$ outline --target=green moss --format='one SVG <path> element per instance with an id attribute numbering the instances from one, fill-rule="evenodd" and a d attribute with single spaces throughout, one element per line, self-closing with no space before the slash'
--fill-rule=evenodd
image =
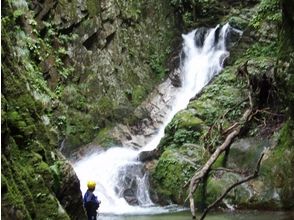
<path id="1" fill-rule="evenodd" d="M 97 16 L 100 12 L 100 4 L 101 4 L 100 0 L 88 0 L 86 1 L 87 9 L 89 12 L 90 16 Z"/>
<path id="2" fill-rule="evenodd" d="M 154 174 L 153 175 L 155 182 L 157 190 L 156 191 L 168 198 L 173 199 L 171 200 L 178 203 L 182 203 L 187 195 L 185 191 L 181 190 L 185 184 L 194 169 L 187 161 L 183 160 L 180 155 L 170 150 L 166 150 L 162 155 L 159 160 Z"/>
<path id="3" fill-rule="evenodd" d="M 19 189 L 14 177 L 18 174 L 12 174 L 12 170 L 8 167 L 10 166 L 8 162 L 4 156 L 1 156 L 1 164 L 2 162 L 1 171 L 1 191 L 2 189 L 1 201 L 2 213 L 6 211 L 6 206 L 7 208 L 11 207 L 15 207 L 13 209 L 15 213 L 19 212 L 19 216 L 20 215 L 25 219 L 31 219 L 29 212 L 26 206 L 25 205 L 22 191 Z"/>
<path id="4" fill-rule="evenodd" d="M 223 193 L 227 188 L 229 186 L 238 181 L 238 176 L 235 174 L 230 173 L 226 173 L 222 175 L 221 179 L 216 177 L 212 177 L 208 178 L 207 186 L 207 190 L 206 194 L 207 198 L 206 197 L 207 204 L 210 204 L 215 201 L 218 197 L 222 195 Z M 234 190 L 227 195 L 226 199 L 234 199 L 235 195 Z"/>
<path id="5" fill-rule="evenodd" d="M 60 61 L 62 55 L 53 52 L 54 45 L 49 45 L 54 38 L 56 44 L 60 45 L 52 26 L 48 29 L 44 27 L 41 21 L 39 26 L 43 28 L 43 35 L 42 40 L 36 27 L 36 23 L 33 12 L 28 9 L 26 15 L 17 18 L 13 17 L 14 11 L 11 3 L 3 3 L 5 13 L 5 17 L 0 17 L 3 22 L 2 48 L 5 52 L 5 57 L 3 60 L 3 70 L 5 80 L 3 80 L 1 101 L 3 100 L 5 104 L 2 122 L 2 134 L 6 140 L 2 142 L 5 152 L 1 156 L 2 191 L 1 204 L 1 216 L 5 219 L 69 219 L 68 215 L 59 211 L 61 208 L 53 188 L 53 176 L 50 169 L 50 165 L 57 159 L 51 155 L 56 146 L 56 140 L 51 140 L 56 137 L 52 132 L 50 121 L 52 106 L 56 108 L 51 101 L 55 99 L 56 95 L 51 91 L 45 79 L 47 72 L 42 69 L 43 61 L 53 54 L 57 56 L 53 61 Z M 52 60 L 46 60 L 51 69 L 55 69 L 58 76 L 55 64 L 50 63 Z M 51 40 L 48 39 L 49 31 L 53 31 Z M 41 119 L 46 118 L 46 125 Z M 9 27 L 13 25 L 13 29 Z"/>
<path id="6" fill-rule="evenodd" d="M 62 104 L 63 103 L 64 103 L 73 108 L 84 112 L 88 110 L 87 109 L 86 97 L 82 95 L 80 91 L 79 92 L 79 87 L 74 85 L 70 85 L 65 87 L 61 95 Z"/>
<path id="7" fill-rule="evenodd" d="M 256 28 L 260 28 L 261 24 L 266 21 L 266 22 L 277 23 L 281 23 L 282 17 L 280 5 L 280 1 L 278 0 L 262 0 L 259 5 L 258 7 L 258 11 L 255 16 L 250 23 L 253 26 Z"/>
<path id="8" fill-rule="evenodd" d="M 183 128 L 189 128 L 195 130 L 201 130 L 201 129 L 203 125 L 203 121 L 194 115 L 196 115 L 196 112 L 192 110 L 184 110 L 178 113 L 177 113 L 172 122 L 172 123 L 176 124 L 176 125 L 178 129 Z"/>
<path id="9" fill-rule="evenodd" d="M 14 153 L 14 160 L 8 164 L 2 156 L 2 163 L 4 162 L 5 171 L 1 170 L 7 180 L 9 177 L 9 186 L 7 186 L 7 191 L 2 201 L 6 202 L 11 205 L 17 205 L 23 214 L 27 213 L 27 219 L 44 219 L 48 218 L 59 219 L 69 219 L 66 213 L 59 213 L 59 203 L 52 194 L 51 188 L 54 189 L 53 184 L 53 179 L 51 170 L 48 165 L 48 164 L 43 161 L 41 156 L 37 154 L 29 152 L 23 153 L 15 148 Z M 13 170 L 6 167 L 11 166 L 12 164 Z"/>
<path id="10" fill-rule="evenodd" d="M 98 104 L 99 112 L 101 116 L 106 118 L 108 117 L 112 117 L 112 112 L 114 108 L 114 103 L 112 99 L 108 96 L 104 96 L 99 99 Z"/>
<path id="11" fill-rule="evenodd" d="M 191 130 L 182 129 L 180 128 L 175 131 L 173 138 L 173 142 L 178 146 L 180 146 L 184 144 L 191 143 L 191 144 L 196 143 L 198 142 L 199 138 L 201 135 L 201 133 L 197 131 Z"/>
<path id="12" fill-rule="evenodd" d="M 198 100 L 190 102 L 188 107 L 191 108 L 195 109 L 197 111 L 197 115 L 203 120 L 205 120 L 206 123 L 212 124 L 215 118 L 218 113 L 218 109 L 216 107 L 215 100 L 213 100 L 209 98 L 200 100 Z"/>
<path id="13" fill-rule="evenodd" d="M 11 125 L 17 129 L 24 135 L 28 136 L 32 134 L 35 130 L 35 127 L 33 123 L 29 114 L 25 112 L 20 113 L 16 111 L 12 111 L 7 114 L 7 120 Z"/>
<path id="14" fill-rule="evenodd" d="M 52 174 L 53 178 L 53 184 L 52 189 L 57 192 L 59 190 L 60 186 L 60 182 L 62 178 L 61 176 L 62 174 L 61 170 L 62 164 L 62 162 L 58 162 L 60 161 L 56 162 L 52 165 L 50 166 L 50 170 Z"/>
<path id="15" fill-rule="evenodd" d="M 131 95 L 132 95 L 132 103 L 136 106 L 143 101 L 146 96 L 147 95 L 146 90 L 143 86 L 139 85 L 135 87 Z"/>
<path id="16" fill-rule="evenodd" d="M 113 146 L 117 144 L 116 140 L 113 138 L 112 133 L 112 128 L 110 127 L 108 128 L 104 128 L 100 130 L 99 131 L 97 136 L 94 141 L 97 145 L 104 147 L 109 147 Z"/>
<path id="17" fill-rule="evenodd" d="M 294 147 L 293 149 L 294 143 L 294 136 L 293 131 L 294 125 L 293 121 L 288 121 L 283 127 L 280 133 L 278 144 L 275 148 L 270 154 L 270 155 L 264 162 L 261 169 L 261 174 L 263 178 L 267 184 L 269 188 L 274 188 L 278 191 L 283 207 L 289 209 L 294 207 L 293 197 L 294 195 L 294 191 L 293 187 L 294 183 Z"/>
<path id="18" fill-rule="evenodd" d="M 224 167 L 224 156 L 225 158 L 224 154 L 221 154 L 213 164 L 211 168 L 214 169 L 216 169 L 220 167 Z"/>
<path id="19" fill-rule="evenodd" d="M 94 136 L 95 129 L 94 124 L 90 115 L 85 115 L 78 111 L 76 111 L 70 110 L 65 117 L 66 121 L 65 130 L 64 134 L 66 139 L 66 142 L 64 146 L 69 152 L 84 144 L 86 144 L 90 142 Z"/>

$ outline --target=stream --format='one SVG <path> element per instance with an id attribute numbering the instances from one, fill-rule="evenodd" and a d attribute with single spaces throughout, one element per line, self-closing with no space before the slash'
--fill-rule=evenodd
<path id="1" fill-rule="evenodd" d="M 88 180 L 93 180 L 97 183 L 95 193 L 102 202 L 99 209 L 99 219 L 110 220 L 159 220 L 163 219 L 176 220 L 192 219 L 187 209 L 176 205 L 161 207 L 154 204 L 149 195 L 149 185 L 148 174 L 145 172 L 143 163 L 137 160 L 139 153 L 143 151 L 147 151 L 155 149 L 164 135 L 164 129 L 178 111 L 186 108 L 191 98 L 195 97 L 210 81 L 213 77 L 221 72 L 225 59 L 230 55 L 227 49 L 230 45 L 230 38 L 232 33 L 242 34 L 242 32 L 235 29 L 226 24 L 222 26 L 218 25 L 214 28 L 199 28 L 194 30 L 187 34 L 182 34 L 183 42 L 183 48 L 181 56 L 181 75 L 180 75 L 182 86 L 177 90 L 176 94 L 170 94 L 173 100 L 171 109 L 165 116 L 161 126 L 146 145 L 139 150 L 118 146 L 114 146 L 107 150 L 102 150 L 91 154 L 74 164 L 74 168 L 80 180 L 82 193 L 86 192 L 86 184 Z M 239 220 L 243 219 L 249 220 L 253 219 L 260 220 L 270 219 L 283 220 L 288 220 L 287 214 L 276 212 L 243 212 L 213 213 L 208 215 L 206 219 L 231 220 L 229 219 Z"/>
<path id="2" fill-rule="evenodd" d="M 208 214 L 205 219 L 208 220 L 293 220 L 294 218 L 294 212 L 281 212 L 259 211 L 239 211 L 237 212 L 227 212 L 223 213 L 217 212 L 213 212 Z M 166 214 L 161 214 L 145 216 L 109 216 L 101 215 L 97 218 L 100 220 L 191 220 L 191 213 L 186 211 L 185 212 L 181 212 Z M 201 213 L 196 216 L 201 217 Z"/>
<path id="3" fill-rule="evenodd" d="M 294 218 L 294 212 L 290 213 L 291 212 L 276 212 L 262 211 L 264 212 L 258 211 L 240 211 L 236 212 L 213 212 L 208 214 L 205 219 L 210 220 L 293 220 Z M 191 213 L 186 211 L 184 212 L 180 212 L 169 214 L 150 215 L 146 216 L 108 216 L 101 215 L 97 218 L 99 219 L 104 220 L 167 220 L 165 219 L 172 220 L 191 220 Z M 198 214 L 198 218 L 202 215 Z"/>

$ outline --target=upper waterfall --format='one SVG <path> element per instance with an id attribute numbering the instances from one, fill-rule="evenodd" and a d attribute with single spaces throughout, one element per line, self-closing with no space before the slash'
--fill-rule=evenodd
<path id="1" fill-rule="evenodd" d="M 228 24 L 222 26 L 218 25 L 214 28 L 199 28 L 188 33 L 182 35 L 183 41 L 183 47 L 181 57 L 181 79 L 182 85 L 173 97 L 172 103 L 172 107 L 167 115 L 165 115 L 163 123 L 151 140 L 139 151 L 120 147 L 115 147 L 103 152 L 98 152 L 74 164 L 74 168 L 80 180 L 82 192 L 85 193 L 86 189 L 86 182 L 91 179 L 97 182 L 96 193 L 102 202 L 99 211 L 102 213 L 120 214 L 125 213 L 131 214 L 136 213 L 150 213 L 163 212 L 165 209 L 157 208 L 152 208 L 153 204 L 149 196 L 148 183 L 148 177 L 143 168 L 143 164 L 136 159 L 140 151 L 147 151 L 156 148 L 164 134 L 164 129 L 177 112 L 186 108 L 191 98 L 198 94 L 209 81 L 222 70 L 224 61 L 229 55 L 227 48 L 230 42 L 228 39 L 232 31 L 240 34 L 241 32 L 234 29 Z M 129 199 L 128 201 L 138 206 L 132 206 L 127 203 L 125 199 Z M 137 197 L 134 200 L 133 196 Z"/>

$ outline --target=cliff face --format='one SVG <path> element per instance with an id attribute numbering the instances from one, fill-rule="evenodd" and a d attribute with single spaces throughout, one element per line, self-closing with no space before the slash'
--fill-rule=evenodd
<path id="1" fill-rule="evenodd" d="M 49 87 L 59 93 L 59 100 L 53 112 L 53 123 L 59 127 L 62 144 L 62 151 L 67 155 L 76 148 L 93 140 L 97 135 L 105 133 L 105 128 L 111 128 L 114 123 L 121 122 L 128 124 L 138 119 L 132 114 L 136 106 L 141 103 L 157 82 L 163 78 L 166 72 L 164 66 L 167 56 L 170 52 L 170 44 L 172 40 L 174 27 L 169 5 L 163 1 L 134 1 L 126 3 L 125 1 L 51 1 L 32 5 L 36 18 L 38 31 L 52 39 L 52 43 L 65 39 L 63 54 L 59 57 L 64 65 L 64 77 L 56 72 L 55 63 L 52 64 L 50 56 L 40 63 L 48 78 Z M 52 28 L 56 33 L 49 35 Z"/>
<path id="2" fill-rule="evenodd" d="M 91 141 L 102 134 L 116 122 L 132 123 L 138 119 L 131 114 L 152 89 L 166 74 L 165 62 L 170 50 L 169 45 L 172 40 L 174 27 L 170 6 L 162 1 L 108 1 L 104 0 L 66 1 L 31 1 L 2 1 L 2 89 L 1 93 L 2 109 L 1 123 L 2 127 L 2 180 L 1 184 L 2 194 L 2 219 L 83 219 L 85 216 L 83 208 L 79 182 L 70 164 L 60 153 L 59 148 L 68 156 L 76 148 Z"/>
<path id="3" fill-rule="evenodd" d="M 2 57 L 1 124 L 2 129 L 1 158 L 1 189 L 2 193 L 1 202 L 1 218 L 6 219 L 83 219 L 85 216 L 82 204 L 79 181 L 71 166 L 57 150 L 58 142 L 57 132 L 50 123 L 48 116 L 48 107 L 55 94 L 50 90 L 45 81 L 38 65 L 42 55 L 36 52 L 46 53 L 51 51 L 42 51 L 38 46 L 45 41 L 36 37 L 31 25 L 35 21 L 29 12 L 27 3 L 23 1 L 6 2 L 2 3 Z"/>

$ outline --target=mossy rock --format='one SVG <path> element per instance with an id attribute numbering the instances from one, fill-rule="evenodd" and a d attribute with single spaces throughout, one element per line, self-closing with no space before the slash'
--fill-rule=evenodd
<path id="1" fill-rule="evenodd" d="M 240 139 L 236 141 L 231 145 L 229 154 L 227 162 L 227 166 L 236 169 L 238 169 L 250 171 L 254 169 L 259 158 L 264 149 L 272 144 L 270 140 L 256 137 L 258 138 L 246 138 Z"/>
<path id="2" fill-rule="evenodd" d="M 166 150 L 161 156 L 158 162 L 154 172 L 152 175 L 154 184 L 156 188 L 156 192 L 170 199 L 174 202 L 181 204 L 184 200 L 187 195 L 187 193 L 181 190 L 190 176 L 194 170 L 193 166 L 188 162 L 184 160 L 182 156 L 176 152 L 171 150 Z"/>
<path id="3" fill-rule="evenodd" d="M 288 121 L 281 130 L 277 145 L 272 151 L 268 153 L 267 157 L 262 164 L 261 171 L 261 177 L 265 183 L 267 189 L 272 189 L 272 194 L 267 195 L 266 200 L 272 200 L 276 202 L 272 206 L 276 208 L 283 207 L 287 209 L 290 209 L 294 207 L 293 196 L 294 198 L 294 150 L 293 146 L 294 146 L 293 130 L 294 126 L 292 121 Z"/>
<path id="4" fill-rule="evenodd" d="M 93 142 L 98 145 L 104 147 L 110 147 L 118 144 L 117 140 L 113 137 L 112 132 L 113 127 L 107 127 L 100 130 L 99 131 L 96 137 Z"/>
<path id="5" fill-rule="evenodd" d="M 215 100 L 209 98 L 205 100 L 197 100 L 190 102 L 188 108 L 192 108 L 196 110 L 198 117 L 199 117 L 207 123 L 211 123 L 215 120 L 214 119 L 218 113 L 218 109 L 214 107 L 216 106 L 216 104 Z"/>
<path id="6" fill-rule="evenodd" d="M 231 173 L 225 173 L 219 177 L 212 177 L 208 178 L 207 183 L 206 201 L 209 205 L 210 204 L 216 200 L 219 196 L 221 196 L 226 189 L 226 187 L 227 187 L 238 181 L 239 177 L 238 175 Z M 233 189 L 226 197 L 226 199 L 233 200 L 234 200 L 235 194 Z"/>
<path id="7" fill-rule="evenodd" d="M 193 108 L 188 110 L 183 110 L 176 114 L 175 116 L 165 129 L 165 131 L 166 135 L 165 135 L 164 139 L 168 139 L 168 136 L 173 136 L 173 137 L 175 141 L 179 140 L 181 143 L 185 143 L 184 142 L 185 137 L 192 137 L 193 135 L 200 136 L 204 124 L 203 121 L 196 116 L 196 112 Z M 164 141 L 160 144 L 162 144 L 166 141 Z"/>
<path id="8" fill-rule="evenodd" d="M 184 128 L 187 128 L 195 130 L 201 130 L 202 127 L 204 123 L 200 118 L 196 117 L 196 111 L 192 110 L 194 109 L 191 109 L 187 110 L 183 110 L 176 114 L 176 115 L 171 123 L 177 124 L 176 125 L 178 129 Z"/>

